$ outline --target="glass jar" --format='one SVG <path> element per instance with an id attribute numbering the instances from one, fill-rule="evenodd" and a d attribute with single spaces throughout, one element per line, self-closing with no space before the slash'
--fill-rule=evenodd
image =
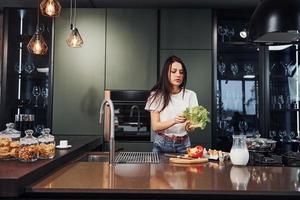
<path id="1" fill-rule="evenodd" d="M 3 131 L 0 134 L 0 159 L 8 160 L 12 160 L 18 158 L 18 156 L 20 145 L 19 140 L 20 142 L 20 132 L 14 129 L 14 123 L 7 123 L 6 126 L 7 128 Z"/>
<path id="2" fill-rule="evenodd" d="M 37 138 L 33 137 L 32 135 L 34 131 L 30 129 L 25 131 L 26 136 L 20 139 L 20 145 L 19 156 L 19 160 L 23 162 L 33 162 L 37 160 L 38 158 L 39 151 L 39 147 Z"/>
<path id="3" fill-rule="evenodd" d="M 54 158 L 55 154 L 55 138 L 54 136 L 50 134 L 50 129 L 48 128 L 44 128 L 41 133 L 42 133 L 42 135 L 38 137 L 39 145 L 39 158 L 42 159 L 50 159 Z"/>

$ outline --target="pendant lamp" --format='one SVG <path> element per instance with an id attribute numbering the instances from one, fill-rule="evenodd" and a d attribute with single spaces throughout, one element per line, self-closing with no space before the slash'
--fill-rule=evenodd
<path id="1" fill-rule="evenodd" d="M 299 31 L 300 29 L 300 0 L 262 0 L 256 8 L 250 20 L 249 27 L 249 40 L 257 43 L 274 44 L 291 43 L 298 42 L 300 37 Z"/>
<path id="2" fill-rule="evenodd" d="M 61 7 L 60 3 L 56 0 L 43 0 L 40 5 L 40 8 L 42 15 L 50 17 L 55 17 L 59 16 L 61 11 Z"/>
<path id="3" fill-rule="evenodd" d="M 27 48 L 30 53 L 38 55 L 43 55 L 47 53 L 48 49 L 47 45 L 44 39 L 40 30 L 39 23 L 39 9 L 37 6 L 37 20 L 36 31 L 32 38 L 30 40 L 28 44 L 27 43 Z"/>
<path id="4" fill-rule="evenodd" d="M 72 2 L 73 0 L 71 0 L 70 7 L 70 29 L 71 31 L 66 41 L 68 46 L 72 48 L 78 48 L 82 47 L 83 43 L 83 42 L 82 38 L 76 26 L 76 0 L 74 0 L 74 9 L 72 7 Z"/>

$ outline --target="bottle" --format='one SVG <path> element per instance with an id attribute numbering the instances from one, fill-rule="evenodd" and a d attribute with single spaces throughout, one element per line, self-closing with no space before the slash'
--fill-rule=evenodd
<path id="1" fill-rule="evenodd" d="M 7 160 L 13 160 L 18 158 L 19 149 L 20 145 L 20 131 L 15 130 L 14 127 L 14 123 L 7 123 L 6 126 L 7 128 L 3 131 L 0 134 L 0 145 L 1 149 L 0 154 L 0 159 Z"/>
<path id="2" fill-rule="evenodd" d="M 39 159 L 50 159 L 54 158 L 55 154 L 55 140 L 54 136 L 50 134 L 50 129 L 48 128 L 44 128 L 41 133 L 42 133 L 42 135 L 38 137 L 39 145 Z"/>
<path id="3" fill-rule="evenodd" d="M 30 129 L 25 131 L 26 136 L 20 139 L 20 145 L 19 156 L 19 160 L 23 162 L 32 162 L 37 161 L 39 153 L 39 147 L 37 138 L 36 138 L 31 135 L 35 132 L 34 131 Z"/>

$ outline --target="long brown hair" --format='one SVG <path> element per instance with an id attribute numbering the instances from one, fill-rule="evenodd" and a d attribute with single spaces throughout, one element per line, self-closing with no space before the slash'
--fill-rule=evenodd
<path id="1" fill-rule="evenodd" d="M 160 77 L 158 81 L 150 91 L 149 100 L 151 101 L 150 106 L 157 98 L 161 98 L 160 101 L 163 100 L 163 106 L 161 110 L 160 111 L 164 110 L 168 105 L 171 99 L 171 84 L 168 77 L 169 72 L 171 65 L 175 62 L 177 62 L 181 64 L 183 69 L 183 80 L 179 87 L 184 90 L 183 91 L 183 95 L 184 93 L 184 92 L 187 80 L 187 71 L 185 65 L 181 59 L 173 55 L 168 58 L 167 59 L 164 64 Z"/>

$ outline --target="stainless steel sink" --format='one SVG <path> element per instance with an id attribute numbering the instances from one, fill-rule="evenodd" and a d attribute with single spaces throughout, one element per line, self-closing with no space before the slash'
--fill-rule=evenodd
<path id="1" fill-rule="evenodd" d="M 119 152 L 116 157 L 115 159 L 115 163 L 118 164 L 145 164 L 156 164 L 160 162 L 158 154 L 155 152 Z M 82 162 L 108 162 L 109 160 L 109 154 L 105 152 L 90 152 L 82 157 L 77 161 Z"/>
<path id="2" fill-rule="evenodd" d="M 81 162 L 108 162 L 109 160 L 109 154 L 104 152 L 91 152 L 87 154 L 82 157 L 77 161 Z"/>

